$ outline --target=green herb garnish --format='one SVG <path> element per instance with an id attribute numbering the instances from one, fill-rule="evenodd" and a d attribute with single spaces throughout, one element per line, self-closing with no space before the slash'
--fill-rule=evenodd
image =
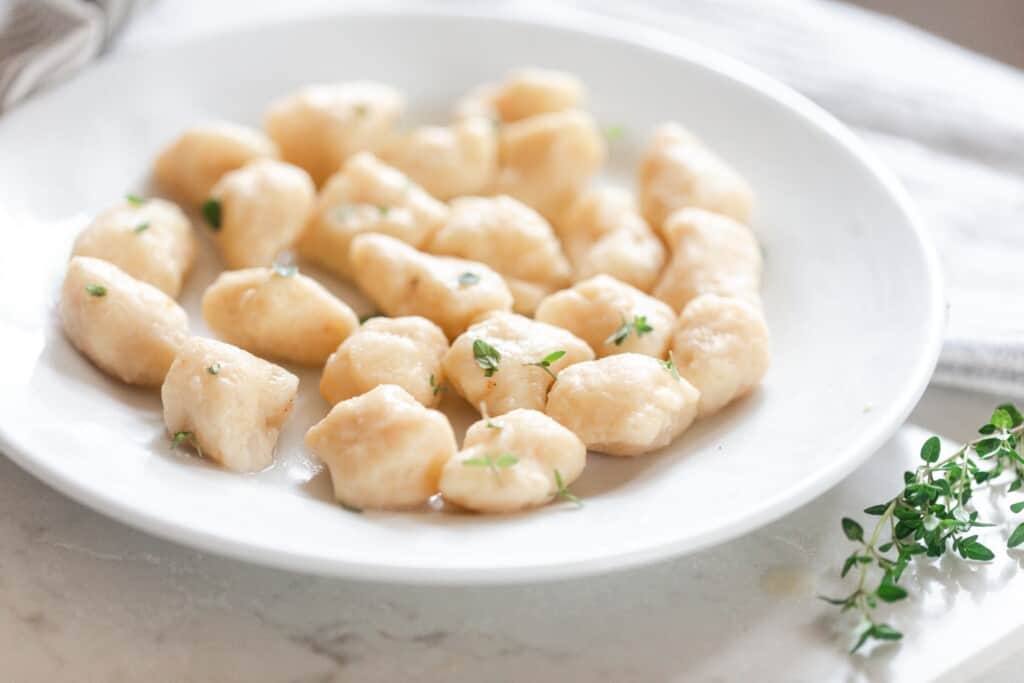
<path id="1" fill-rule="evenodd" d="M 527 365 L 540 367 L 543 370 L 554 379 L 557 379 L 556 375 L 550 370 L 550 366 L 555 362 L 562 358 L 567 353 L 563 350 L 559 350 L 549 354 L 537 362 L 527 364 Z"/>
<path id="2" fill-rule="evenodd" d="M 653 327 L 648 324 L 646 316 L 634 315 L 632 321 L 628 321 L 625 316 L 621 316 L 622 324 L 610 335 L 604 340 L 604 344 L 612 344 L 619 346 L 625 342 L 631 331 L 635 331 L 638 337 L 642 337 L 646 333 L 653 331 Z"/>
<path id="3" fill-rule="evenodd" d="M 144 204 L 146 200 L 143 197 L 130 193 L 125 196 L 126 201 L 130 204 L 137 206 Z"/>
<path id="4" fill-rule="evenodd" d="M 191 445 L 200 457 L 203 457 L 202 452 L 193 432 L 189 431 L 178 431 L 173 434 L 172 439 L 172 447 L 177 448 L 186 445 Z"/>
<path id="5" fill-rule="evenodd" d="M 205 220 L 211 229 L 215 231 L 220 230 L 222 222 L 222 206 L 220 200 L 213 198 L 209 198 L 201 205 L 201 212 Z"/>
<path id="6" fill-rule="evenodd" d="M 108 289 L 104 286 L 96 284 L 87 284 L 85 287 L 85 291 L 92 296 L 97 297 L 102 297 L 106 296 Z"/>
<path id="7" fill-rule="evenodd" d="M 664 361 L 659 361 L 668 372 L 678 381 L 683 381 L 679 373 L 674 360 L 674 355 L 672 351 L 670 351 L 668 360 Z"/>
<path id="8" fill-rule="evenodd" d="M 484 372 L 485 377 L 492 377 L 499 369 L 499 364 L 501 357 L 500 352 L 495 348 L 482 339 L 475 339 L 472 346 L 474 358 L 477 364 Z"/>
<path id="9" fill-rule="evenodd" d="M 216 362 L 207 367 L 206 370 L 210 375 L 218 375 L 221 370 L 222 365 L 218 362 Z"/>
<path id="10" fill-rule="evenodd" d="M 500 469 L 505 469 L 515 466 L 519 461 L 518 457 L 510 453 L 504 453 L 496 456 L 492 454 L 488 454 L 480 457 L 470 458 L 462 461 L 462 466 L 473 467 L 486 467 L 491 469 L 496 472 Z"/>
<path id="11" fill-rule="evenodd" d="M 146 221 L 141 223 L 137 225 L 133 228 L 132 232 L 136 234 L 140 234 L 150 228 L 150 222 Z"/>
<path id="12" fill-rule="evenodd" d="M 855 610 L 862 618 L 850 652 L 855 652 L 869 641 L 896 641 L 904 637 L 900 631 L 876 619 L 874 611 L 880 603 L 891 603 L 906 599 L 910 593 L 899 582 L 916 557 L 939 558 L 951 551 L 963 560 L 985 562 L 995 559 L 994 551 L 980 541 L 975 529 L 996 526 L 981 520 L 971 500 L 975 491 L 994 485 L 999 492 L 1004 484 L 1008 493 L 1020 490 L 1024 484 L 1024 456 L 1021 452 L 1021 435 L 1024 431 L 1024 417 L 1013 404 L 1003 404 L 996 409 L 988 422 L 978 429 L 981 437 L 962 446 L 943 459 L 940 439 L 934 436 L 927 439 L 920 449 L 921 464 L 911 471 L 904 472 L 902 490 L 892 498 L 866 508 L 863 513 L 878 518 L 869 536 L 857 520 L 848 517 L 841 520 L 842 533 L 858 547 L 842 563 L 840 578 L 854 572 L 856 583 L 854 590 L 844 597 L 821 599 L 839 607 L 841 612 Z M 1024 543 L 1024 523 L 1019 523 L 1010 534 L 1005 545 L 1014 548 Z M 1016 501 L 1008 506 L 1013 513 L 1024 511 L 1024 501 Z"/>
<path id="13" fill-rule="evenodd" d="M 435 396 L 443 391 L 443 387 L 437 384 L 436 383 L 435 376 L 432 372 L 429 377 L 429 383 L 432 390 L 433 395 Z"/>
<path id="14" fill-rule="evenodd" d="M 578 507 L 583 508 L 583 501 L 576 495 L 569 491 L 559 470 L 553 470 L 556 484 L 556 491 L 554 495 L 558 498 L 575 503 Z"/>

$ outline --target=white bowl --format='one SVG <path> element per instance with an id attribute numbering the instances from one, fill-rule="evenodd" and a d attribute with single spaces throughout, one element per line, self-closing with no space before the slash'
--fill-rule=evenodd
<path id="1" fill-rule="evenodd" d="M 944 318 L 937 263 L 932 247 L 902 190 L 844 127 L 808 101 L 748 68 L 659 33 L 580 15 L 568 23 L 453 14 L 379 14 L 334 16 L 206 37 L 168 49 L 101 64 L 0 119 L 0 292 L 0 442 L 5 453 L 30 472 L 79 501 L 136 527 L 210 551 L 295 570 L 361 578 L 413 582 L 481 583 L 523 581 L 604 571 L 698 550 L 767 523 L 825 491 L 864 460 L 899 426 L 922 393 L 936 361 Z M 766 254 L 764 300 L 772 336 L 773 365 L 762 389 L 711 420 L 699 423 L 663 453 L 631 460 L 594 456 L 574 490 L 587 501 L 583 510 L 564 505 L 503 517 L 421 513 L 348 513 L 331 502 L 327 476 L 302 447 L 302 435 L 328 408 L 317 394 L 318 372 L 301 371 L 301 397 L 280 443 L 277 467 L 260 475 L 238 476 L 172 451 L 163 430 L 158 393 L 124 387 L 98 372 L 68 345 L 55 319 L 56 293 L 71 240 L 90 215 L 142 185 L 155 152 L 187 124 L 219 117 L 258 125 L 267 102 L 306 82 L 367 78 L 394 83 L 414 104 L 410 120 L 442 120 L 457 95 L 520 64 L 564 68 L 579 74 L 590 87 L 590 106 L 600 121 L 625 127 L 626 137 L 612 142 L 611 176 L 629 183 L 639 147 L 657 122 L 676 119 L 693 129 L 749 179 L 759 195 L 754 223 Z M 198 308 L 199 294 L 218 272 L 217 258 L 207 246 L 182 298 L 198 333 L 206 334 Z M 472 413 L 449 398 L 459 432 Z"/>

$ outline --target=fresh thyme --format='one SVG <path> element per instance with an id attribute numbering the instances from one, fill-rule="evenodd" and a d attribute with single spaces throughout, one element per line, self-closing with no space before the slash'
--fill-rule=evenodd
<path id="1" fill-rule="evenodd" d="M 184 445 L 191 445 L 200 457 L 203 456 L 202 451 L 196 438 L 193 432 L 189 431 L 178 431 L 173 434 L 172 439 L 172 444 L 175 449 Z"/>
<path id="2" fill-rule="evenodd" d="M 130 193 L 125 196 L 126 201 L 130 204 L 135 206 L 139 206 L 144 204 L 146 200 L 142 197 L 138 195 Z"/>
<path id="3" fill-rule="evenodd" d="M 482 339 L 475 339 L 472 346 L 474 358 L 476 363 L 484 372 L 485 377 L 492 377 L 499 369 L 499 365 L 501 357 L 500 352 L 495 348 Z"/>
<path id="4" fill-rule="evenodd" d="M 436 396 L 443 391 L 443 386 L 436 383 L 435 376 L 432 372 L 429 377 L 429 383 L 432 390 L 433 395 Z"/>
<path id="5" fill-rule="evenodd" d="M 547 373 L 553 379 L 557 379 L 556 375 L 551 371 L 550 366 L 555 362 L 562 358 L 567 353 L 563 350 L 559 350 L 551 353 L 546 356 L 539 361 L 527 364 L 527 365 L 539 367 Z"/>
<path id="6" fill-rule="evenodd" d="M 105 286 L 96 284 L 87 284 L 85 287 L 86 292 L 90 295 L 96 297 L 102 297 L 106 296 L 108 290 Z"/>
<path id="7" fill-rule="evenodd" d="M 582 508 L 583 504 L 582 500 L 576 495 L 569 491 L 559 470 L 555 469 L 553 470 L 556 486 L 556 491 L 554 495 L 558 498 L 571 502 Z"/>
<path id="8" fill-rule="evenodd" d="M 462 466 L 473 467 L 486 467 L 497 473 L 498 470 L 505 469 L 515 466 L 519 462 L 519 458 L 511 453 L 502 453 L 500 454 L 487 454 L 483 456 L 471 458 L 462 461 Z"/>
<path id="9" fill-rule="evenodd" d="M 150 228 L 150 222 L 146 221 L 138 224 L 131 231 L 136 234 L 140 234 Z"/>
<path id="10" fill-rule="evenodd" d="M 670 351 L 668 360 L 664 361 L 659 361 L 665 369 L 667 371 L 678 381 L 682 381 L 682 378 L 679 373 L 674 360 L 674 355 L 672 351 Z"/>
<path id="11" fill-rule="evenodd" d="M 920 450 L 921 465 L 903 474 L 903 489 L 894 497 L 865 509 L 864 513 L 878 518 L 870 534 L 854 519 L 841 519 L 842 532 L 858 546 L 844 561 L 839 575 L 844 578 L 853 570 L 857 580 L 855 588 L 850 594 L 839 598 L 821 597 L 844 612 L 854 610 L 861 615 L 861 623 L 850 652 L 855 652 L 869 641 L 896 641 L 904 637 L 900 631 L 875 618 L 874 611 L 880 602 L 891 603 L 908 598 L 908 591 L 898 583 L 915 556 L 938 558 L 952 550 L 964 560 L 984 562 L 994 559 L 995 555 L 972 530 L 996 525 L 979 520 L 971 500 L 976 491 L 995 482 L 1008 483 L 1007 492 L 1014 492 L 1024 487 L 1024 457 L 1021 452 L 1021 435 L 1024 431 L 1024 417 L 1013 404 L 1002 404 L 979 430 L 981 437 L 962 446 L 951 454 L 941 458 L 941 443 L 935 435 L 926 440 Z M 1013 548 L 1024 543 L 1024 523 L 1020 523 L 1009 535 L 1006 546 Z M 1024 511 L 1024 500 L 1009 505 L 1011 512 Z"/>
<path id="12" fill-rule="evenodd" d="M 219 231 L 221 227 L 222 219 L 222 206 L 220 201 L 215 198 L 209 198 L 201 205 L 201 212 L 204 219 L 212 230 Z"/>
<path id="13" fill-rule="evenodd" d="M 610 335 L 604 340 L 604 344 L 613 344 L 620 347 L 626 340 L 631 332 L 635 330 L 637 337 L 641 337 L 654 329 L 647 321 L 646 316 L 634 315 L 632 321 L 627 320 L 625 316 L 621 316 L 622 324 Z"/>

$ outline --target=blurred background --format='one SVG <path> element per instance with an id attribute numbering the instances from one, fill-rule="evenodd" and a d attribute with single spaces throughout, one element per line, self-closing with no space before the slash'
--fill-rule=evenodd
<path id="1" fill-rule="evenodd" d="M 974 50 L 1024 69 L 1024 0 L 851 0 L 854 4 L 903 19 L 922 28 Z"/>

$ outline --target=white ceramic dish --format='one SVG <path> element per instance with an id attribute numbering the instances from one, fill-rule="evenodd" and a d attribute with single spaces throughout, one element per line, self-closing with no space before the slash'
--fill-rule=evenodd
<path id="1" fill-rule="evenodd" d="M 0 119 L 0 340 L 0 450 L 32 473 L 73 498 L 124 522 L 206 550 L 290 569 L 358 578 L 412 582 L 484 583 L 535 580 L 611 570 L 700 549 L 765 524 L 828 489 L 872 453 L 903 421 L 927 383 L 937 356 L 944 317 L 936 256 L 902 191 L 843 126 L 796 94 L 745 67 L 662 34 L 582 16 L 569 25 L 469 15 L 382 14 L 336 16 L 208 37 L 150 54 L 102 64 Z M 300 372 L 304 390 L 279 446 L 279 464 L 267 473 L 239 477 L 172 451 L 163 430 L 158 393 L 127 388 L 105 377 L 76 354 L 60 333 L 53 306 L 71 238 L 92 213 L 143 185 L 156 149 L 197 119 L 224 118 L 257 124 L 269 100 L 305 82 L 375 78 L 400 86 L 414 105 L 409 120 L 441 119 L 457 94 L 524 63 L 562 68 L 578 73 L 591 88 L 590 105 L 600 121 L 625 125 L 626 137 L 612 143 L 612 174 L 628 180 L 643 135 L 660 120 L 678 119 L 694 129 L 750 180 L 760 196 L 755 223 L 766 252 L 765 306 L 773 334 L 773 366 L 761 391 L 709 421 L 700 423 L 662 454 L 628 461 L 595 456 L 574 489 L 587 501 L 582 510 L 556 506 L 506 518 L 414 513 L 347 513 L 330 502 L 328 477 L 301 447 L 302 433 L 327 410 L 316 392 L 317 372 Z M 197 309 L 200 294 L 217 272 L 216 256 L 207 248 L 182 297 L 197 332 L 206 333 Z M 446 398 L 465 423 L 472 413 Z"/>

